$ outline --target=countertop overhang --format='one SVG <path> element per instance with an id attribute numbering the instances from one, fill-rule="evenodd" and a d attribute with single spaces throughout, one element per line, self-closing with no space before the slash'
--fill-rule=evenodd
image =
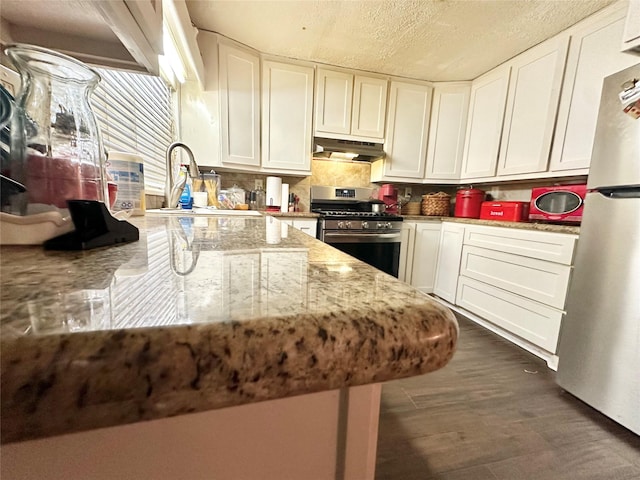
<path id="1" fill-rule="evenodd" d="M 140 242 L 82 252 L 47 252 L 38 247 L 1 247 L 1 411 L 2 443 L 26 440 L 352 386 L 379 382 L 426 373 L 443 367 L 454 354 L 458 326 L 453 313 L 414 288 L 296 230 L 271 217 L 178 217 L 149 216 L 132 219 L 142 232 Z"/>

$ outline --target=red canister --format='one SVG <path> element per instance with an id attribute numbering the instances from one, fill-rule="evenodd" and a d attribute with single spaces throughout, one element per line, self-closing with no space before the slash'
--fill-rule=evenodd
<path id="1" fill-rule="evenodd" d="M 471 188 L 458 190 L 456 194 L 455 211 L 454 213 L 455 217 L 474 218 L 479 218 L 481 209 L 482 202 L 485 200 L 485 192 L 479 189 Z"/>

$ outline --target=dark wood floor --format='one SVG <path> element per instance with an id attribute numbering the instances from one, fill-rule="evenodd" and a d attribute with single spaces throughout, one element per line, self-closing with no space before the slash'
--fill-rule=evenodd
<path id="1" fill-rule="evenodd" d="M 444 369 L 427 375 L 390 382 L 383 386 L 378 448 L 376 479 L 509 480 L 557 480 L 572 479 L 607 480 L 640 479 L 640 438 L 597 412 L 562 390 L 554 381 L 554 374 L 543 361 L 469 321 L 460 318 L 461 335 L 456 355 Z"/>

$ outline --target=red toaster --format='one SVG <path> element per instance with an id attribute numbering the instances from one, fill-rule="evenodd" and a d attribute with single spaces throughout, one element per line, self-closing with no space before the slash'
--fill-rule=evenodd
<path id="1" fill-rule="evenodd" d="M 484 201 L 481 205 L 480 219 L 491 220 L 496 220 L 518 222 L 523 222 L 528 220 L 529 208 L 529 202 L 515 201 Z"/>

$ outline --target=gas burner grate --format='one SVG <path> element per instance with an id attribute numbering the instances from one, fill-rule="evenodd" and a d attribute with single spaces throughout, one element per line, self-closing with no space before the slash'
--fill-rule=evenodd
<path id="1" fill-rule="evenodd" d="M 323 216 L 328 217 L 336 217 L 345 218 L 349 217 L 356 218 L 373 218 L 383 219 L 395 218 L 399 215 L 383 212 L 384 213 L 374 212 L 369 212 L 347 211 L 331 211 L 320 210 L 316 211 Z"/>

